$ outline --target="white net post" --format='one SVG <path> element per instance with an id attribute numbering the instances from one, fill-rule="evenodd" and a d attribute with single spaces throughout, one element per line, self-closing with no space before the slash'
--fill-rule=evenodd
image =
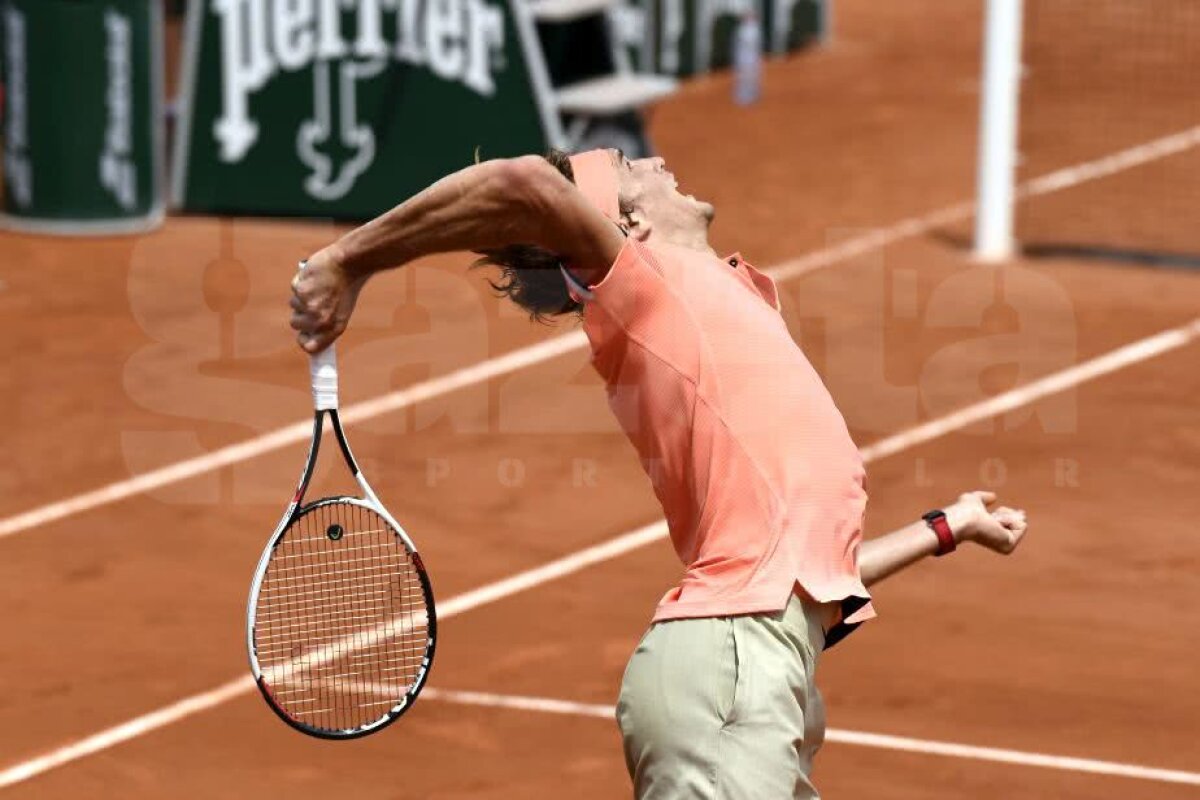
<path id="1" fill-rule="evenodd" d="M 975 257 L 988 262 L 1001 261 L 1011 256 L 1013 249 L 1013 207 L 1018 125 L 1019 87 L 1021 68 L 1022 0 L 987 0 L 984 41 L 983 85 L 981 101 L 977 188 L 977 209 L 975 233 Z"/>

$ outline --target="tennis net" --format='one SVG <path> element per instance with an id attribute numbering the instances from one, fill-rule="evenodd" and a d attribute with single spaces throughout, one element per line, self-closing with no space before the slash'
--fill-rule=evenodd
<path id="1" fill-rule="evenodd" d="M 1187 147 L 1164 156 L 1154 150 L 1154 143 L 1183 132 L 1200 133 L 1200 0 L 1025 0 L 1018 178 L 1022 180 L 1145 145 L 1146 150 L 1111 175 L 1062 192 L 1052 192 L 1017 205 L 1015 234 L 1027 251 L 1078 251 L 1150 259 L 1176 255 L 1200 259 L 1200 225 L 1195 222 L 1200 199 L 1200 147 Z"/>

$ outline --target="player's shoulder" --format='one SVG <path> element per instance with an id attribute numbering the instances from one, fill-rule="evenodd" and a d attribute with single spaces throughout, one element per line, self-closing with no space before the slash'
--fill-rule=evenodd
<path id="1" fill-rule="evenodd" d="M 632 295 L 644 297 L 671 295 L 684 300 L 697 293 L 706 294 L 730 290 L 725 273 L 731 270 L 726 261 L 710 251 L 706 252 L 670 243 L 628 237 L 603 279 L 590 288 L 597 298 L 614 298 Z"/>

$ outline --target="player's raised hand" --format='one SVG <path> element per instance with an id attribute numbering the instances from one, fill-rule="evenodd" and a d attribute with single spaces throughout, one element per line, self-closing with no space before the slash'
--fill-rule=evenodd
<path id="1" fill-rule="evenodd" d="M 316 253 L 298 270 L 292 281 L 291 314 L 290 326 L 297 331 L 297 340 L 301 348 L 311 355 L 329 346 L 344 332 L 354 309 L 359 293 L 367 278 L 351 276 L 340 264 L 336 248 L 331 246 Z"/>
<path id="2" fill-rule="evenodd" d="M 1025 512 L 1020 509 L 996 505 L 997 499 L 995 493 L 988 491 L 975 491 L 962 494 L 955 503 L 946 509 L 947 519 L 959 541 L 972 541 L 995 552 L 1006 554 L 1013 552 L 1023 539 L 1028 527 Z"/>

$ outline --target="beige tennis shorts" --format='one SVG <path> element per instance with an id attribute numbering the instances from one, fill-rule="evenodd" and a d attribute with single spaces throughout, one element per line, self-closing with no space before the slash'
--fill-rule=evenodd
<path id="1" fill-rule="evenodd" d="M 814 682 L 818 656 L 824 645 L 823 621 L 828 619 L 829 607 L 794 595 L 784 612 L 715 618 L 671 620 L 654 624 L 643 637 L 626 669 L 616 713 L 636 800 L 782 800 L 819 797 L 809 778 L 813 757 L 824 739 L 825 721 L 822 701 Z"/>

